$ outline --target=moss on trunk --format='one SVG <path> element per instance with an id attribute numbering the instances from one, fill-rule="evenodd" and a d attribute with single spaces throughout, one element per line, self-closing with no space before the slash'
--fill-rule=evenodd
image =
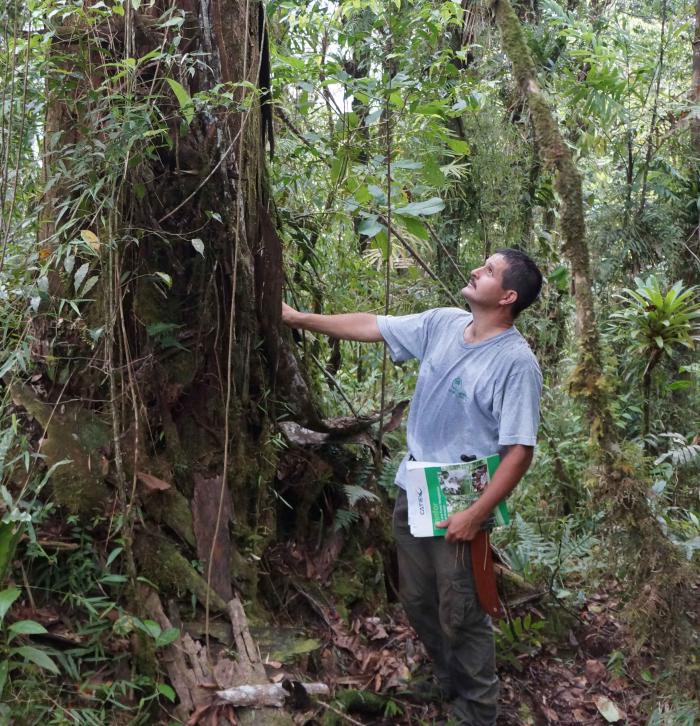
<path id="1" fill-rule="evenodd" d="M 610 433 L 611 426 L 607 403 L 607 388 L 601 366 L 602 355 L 595 314 L 583 204 L 581 179 L 572 157 L 571 152 L 560 131 L 549 104 L 537 81 L 536 70 L 518 18 L 508 0 L 497 0 L 494 4 L 496 22 L 501 32 L 503 47 L 513 66 L 514 76 L 532 115 L 537 147 L 544 163 L 555 170 L 555 187 L 561 199 L 560 224 L 563 241 L 563 250 L 570 264 L 574 281 L 579 359 L 571 383 L 571 392 L 585 404 L 588 413 L 593 441 L 603 442 Z"/>
<path id="2" fill-rule="evenodd" d="M 199 574 L 171 541 L 163 535 L 141 532 L 135 542 L 135 555 L 142 574 L 156 585 L 163 592 L 181 597 L 189 593 L 194 595 L 203 607 L 207 601 L 207 590 L 209 593 L 209 604 L 211 609 L 221 612 L 226 611 L 226 602 L 207 586 L 206 580 Z"/>
<path id="3" fill-rule="evenodd" d="M 104 513 L 111 492 L 105 482 L 108 464 L 106 455 L 110 446 L 110 430 L 98 417 L 78 403 L 52 405 L 39 399 L 30 387 L 22 384 L 13 384 L 11 392 L 15 405 L 21 405 L 44 429 L 40 450 L 47 467 L 56 467 L 51 479 L 51 490 L 54 501 L 87 523 L 96 513 Z"/>

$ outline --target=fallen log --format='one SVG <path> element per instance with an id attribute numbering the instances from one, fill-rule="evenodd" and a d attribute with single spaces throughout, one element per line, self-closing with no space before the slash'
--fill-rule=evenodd
<path id="1" fill-rule="evenodd" d="M 289 684 L 255 684 L 241 685 L 216 692 L 216 696 L 221 700 L 236 706 L 244 706 L 256 708 L 269 707 L 283 707 L 287 699 L 296 695 L 296 691 L 300 688 L 309 696 L 327 696 L 331 693 L 329 687 L 323 683 L 301 683 L 296 681 Z"/>

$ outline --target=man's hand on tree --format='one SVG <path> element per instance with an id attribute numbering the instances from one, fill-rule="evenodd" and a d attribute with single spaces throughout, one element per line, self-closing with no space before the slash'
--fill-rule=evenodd
<path id="1" fill-rule="evenodd" d="M 301 312 L 282 302 L 282 322 L 288 326 L 326 335 L 343 340 L 351 340 L 363 342 L 381 342 L 383 338 L 379 329 L 376 315 L 362 312 L 327 315 Z"/>
<path id="2" fill-rule="evenodd" d="M 436 523 L 435 527 L 442 528 L 447 528 L 445 539 L 449 542 L 470 541 L 474 539 L 479 532 L 481 527 L 482 521 L 476 517 L 471 508 L 453 514 L 443 521 Z"/>
<path id="3" fill-rule="evenodd" d="M 298 311 L 293 308 L 286 303 L 282 302 L 282 322 L 287 325 L 294 326 L 294 322 L 295 318 L 298 314 Z"/>

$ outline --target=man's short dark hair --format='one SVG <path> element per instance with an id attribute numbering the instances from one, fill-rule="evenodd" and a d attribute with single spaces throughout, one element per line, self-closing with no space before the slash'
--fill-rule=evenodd
<path id="1" fill-rule="evenodd" d="M 533 303 L 537 298 L 541 290 L 543 277 L 541 272 L 533 260 L 525 253 L 517 249 L 507 248 L 495 251 L 504 257 L 507 265 L 503 275 L 503 288 L 507 290 L 516 290 L 517 298 L 511 307 L 513 318 Z"/>

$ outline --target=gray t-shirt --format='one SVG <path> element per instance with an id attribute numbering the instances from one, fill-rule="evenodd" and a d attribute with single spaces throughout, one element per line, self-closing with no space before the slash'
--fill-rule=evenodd
<path id="1" fill-rule="evenodd" d="M 466 343 L 463 338 L 465 327 L 472 322 L 472 314 L 456 308 L 438 308 L 423 313 L 404 316 L 377 316 L 379 329 L 395 362 L 416 358 L 422 361 L 407 423 L 408 452 L 397 471 L 396 483 L 403 488 L 408 457 L 412 455 L 415 460 L 446 463 L 458 462 L 463 454 L 480 457 L 496 453 L 513 444 L 536 445 L 542 377 L 537 360 L 525 340 L 514 326 L 480 343 Z"/>

